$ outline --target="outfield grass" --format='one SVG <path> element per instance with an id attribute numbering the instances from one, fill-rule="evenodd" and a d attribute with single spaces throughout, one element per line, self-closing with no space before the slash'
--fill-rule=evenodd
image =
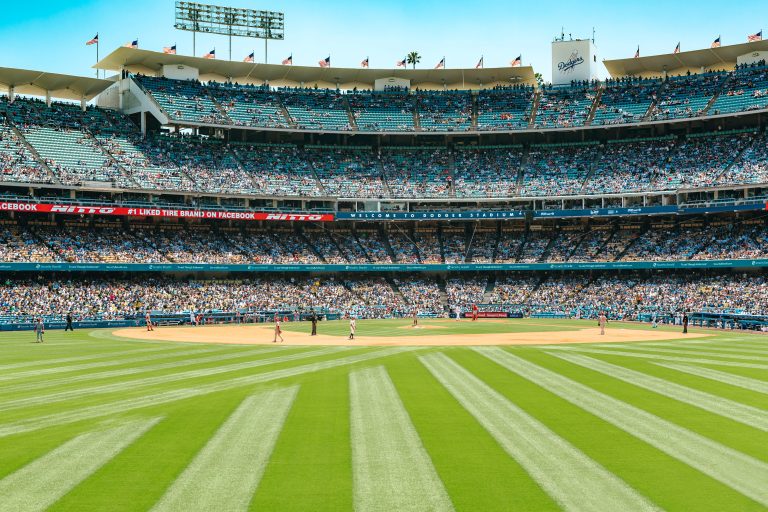
<path id="1" fill-rule="evenodd" d="M 420 329 L 411 329 L 412 319 L 365 320 L 357 322 L 357 336 L 378 336 L 385 337 L 400 336 L 449 335 L 464 334 L 468 335 L 502 333 L 572 331 L 595 326 L 595 322 L 581 321 L 569 321 L 565 320 L 554 322 L 547 320 L 526 319 L 514 320 L 481 320 L 474 322 L 467 320 L 458 321 L 447 319 L 419 319 Z M 318 323 L 318 333 L 336 336 L 347 336 L 349 332 L 349 320 L 332 320 Z M 304 322 L 297 323 L 287 322 L 282 324 L 284 330 L 307 333 L 311 332 L 311 324 Z"/>
<path id="2" fill-rule="evenodd" d="M 724 331 L 711 337 L 672 342 L 544 346 L 415 348 L 246 346 L 137 342 L 111 336 L 108 331 L 48 332 L 45 344 L 34 344 L 32 333 L 2 333 L 0 346 L 0 510 L 107 510 L 112 511 L 181 510 L 608 510 L 752 511 L 768 509 L 768 337 Z M 359 322 L 358 334 L 388 336 L 567 330 L 593 326 L 591 322 L 553 321 L 456 323 L 448 320 L 427 321 L 439 329 L 407 330 L 410 320 Z M 347 335 L 347 322 L 320 323 L 322 334 Z M 308 324 L 288 324 L 285 330 L 308 330 Z"/>

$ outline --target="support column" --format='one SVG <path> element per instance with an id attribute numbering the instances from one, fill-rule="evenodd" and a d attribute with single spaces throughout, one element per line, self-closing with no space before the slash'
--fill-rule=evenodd
<path id="1" fill-rule="evenodd" d="M 15 87 L 11 85 L 9 85 L 8 88 L 8 93 L 9 103 L 13 103 L 15 99 Z"/>
<path id="2" fill-rule="evenodd" d="M 46 94 L 45 99 L 47 107 L 49 107 L 50 109 L 51 103 L 51 98 L 50 91 L 48 90 L 46 90 Z"/>
<path id="3" fill-rule="evenodd" d="M 142 111 L 140 115 L 141 132 L 143 136 L 146 136 L 147 126 L 147 113 L 146 111 Z"/>
<path id="4" fill-rule="evenodd" d="M 81 97 L 81 109 L 82 111 L 86 111 L 87 107 L 87 102 L 85 96 Z"/>

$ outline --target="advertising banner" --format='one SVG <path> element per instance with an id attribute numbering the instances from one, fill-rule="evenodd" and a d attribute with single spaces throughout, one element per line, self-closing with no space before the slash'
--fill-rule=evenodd
<path id="1" fill-rule="evenodd" d="M 334 220 L 334 213 L 292 213 L 264 212 L 188 209 L 145 208 L 135 207 L 107 206 L 91 206 L 39 203 L 13 202 L 0 202 L 0 211 L 31 213 L 51 213 L 77 215 L 119 216 L 138 217 L 196 218 L 201 219 L 264 221 L 296 221 L 329 222 Z"/>

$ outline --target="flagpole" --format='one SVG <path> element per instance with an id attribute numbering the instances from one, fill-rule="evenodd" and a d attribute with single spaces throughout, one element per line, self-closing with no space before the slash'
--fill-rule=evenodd
<path id="1" fill-rule="evenodd" d="M 98 65 L 99 59 L 99 34 L 97 31 L 96 40 L 96 62 Z M 98 80 L 99 76 L 99 71 L 97 67 L 96 73 L 96 77 Z"/>

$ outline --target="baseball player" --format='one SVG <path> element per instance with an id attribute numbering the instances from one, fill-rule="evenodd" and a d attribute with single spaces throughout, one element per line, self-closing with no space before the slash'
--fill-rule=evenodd
<path id="1" fill-rule="evenodd" d="M 350 329 L 349 340 L 354 340 L 356 331 L 356 320 L 354 317 L 350 317 L 349 324 Z"/>
<path id="2" fill-rule="evenodd" d="M 281 323 L 279 318 L 276 314 L 275 321 L 275 332 L 274 336 L 273 343 L 277 342 L 278 337 L 281 343 L 284 341 L 281 332 Z"/>
<path id="3" fill-rule="evenodd" d="M 36 336 L 36 343 L 44 343 L 43 335 L 45 331 L 44 323 L 42 318 L 38 318 L 35 324 L 34 329 Z"/>
<path id="4" fill-rule="evenodd" d="M 604 312 L 601 312 L 598 318 L 598 325 L 600 326 L 600 330 L 601 330 L 600 334 L 603 335 L 605 334 L 605 328 L 608 321 L 606 316 Z"/>
<path id="5" fill-rule="evenodd" d="M 151 320 L 151 316 L 149 311 L 145 311 L 145 321 L 147 329 L 147 331 L 153 331 L 153 325 Z"/>

